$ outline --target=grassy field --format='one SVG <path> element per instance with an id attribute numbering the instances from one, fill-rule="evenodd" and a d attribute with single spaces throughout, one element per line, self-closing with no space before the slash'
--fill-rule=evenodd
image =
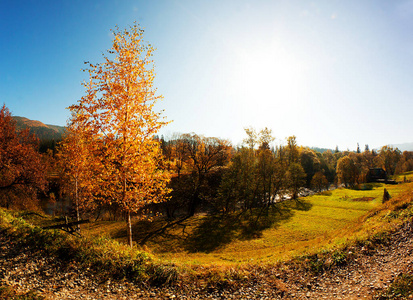
<path id="1" fill-rule="evenodd" d="M 339 247 L 341 243 L 347 242 L 349 237 L 358 238 L 367 233 L 366 226 L 374 230 L 375 224 L 364 224 L 367 216 L 380 207 L 385 187 L 393 197 L 409 188 L 411 184 L 401 185 L 377 185 L 371 190 L 361 190 L 339 189 L 311 196 L 294 201 L 290 200 L 278 204 L 267 213 L 257 219 L 257 212 L 249 212 L 227 216 L 216 216 L 200 215 L 186 220 L 180 224 L 166 230 L 161 234 L 151 236 L 142 248 L 163 260 L 182 265 L 230 265 L 261 262 L 272 263 L 301 255 L 309 254 L 324 248 Z M 102 235 L 121 241 L 126 241 L 125 222 L 115 222 L 101 221 L 85 225 L 82 230 L 84 234 L 92 236 Z M 138 222 L 133 228 L 135 241 L 140 241 L 146 237 L 146 232 L 160 228 L 166 224 L 163 220 L 152 222 Z M 364 231 L 358 232 L 363 223 Z M 408 179 L 413 177 L 413 173 L 408 175 Z"/>
<path id="2" fill-rule="evenodd" d="M 413 218 L 413 182 L 413 172 L 405 176 L 407 182 L 397 185 L 375 185 L 373 189 L 360 190 L 338 189 L 294 201 L 290 200 L 278 204 L 269 211 L 258 218 L 258 211 L 222 216 L 198 215 L 164 231 L 160 234 L 148 236 L 147 233 L 163 227 L 167 222 L 159 220 L 152 222 L 136 222 L 133 229 L 135 242 L 146 240 L 145 245 L 131 248 L 126 245 L 126 222 L 100 221 L 82 225 L 82 237 L 73 236 L 59 230 L 42 230 L 40 227 L 63 222 L 62 220 L 32 212 L 0 209 L 0 230 L 20 242 L 15 245 L 27 246 L 51 256 L 56 256 L 66 262 L 77 262 L 79 267 L 96 271 L 102 279 L 109 278 L 125 279 L 157 285 L 178 281 L 193 284 L 196 280 L 202 287 L 205 282 L 219 285 L 229 279 L 244 280 L 248 274 L 255 276 L 257 270 L 272 270 L 278 265 L 291 264 L 295 267 L 317 272 L 332 261 L 339 263 L 346 259 L 349 247 L 354 251 L 386 241 L 387 233 L 397 229 L 404 222 Z M 388 190 L 392 198 L 382 205 L 383 188 Z M 5 287 L 0 287 L 5 292 L 10 291 Z"/>

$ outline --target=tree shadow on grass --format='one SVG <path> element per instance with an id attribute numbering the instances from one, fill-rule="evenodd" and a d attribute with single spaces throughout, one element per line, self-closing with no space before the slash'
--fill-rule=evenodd
<path id="1" fill-rule="evenodd" d="M 184 246 L 186 250 L 193 253 L 196 252 L 210 252 L 220 247 L 221 245 L 229 243 L 237 236 L 237 230 L 239 226 L 239 222 L 236 215 L 225 216 L 219 215 L 208 215 L 202 219 L 202 221 L 193 231 L 188 237 Z"/>
<path id="2" fill-rule="evenodd" d="M 133 239 L 137 244 L 144 245 L 149 241 L 153 244 L 156 244 L 157 252 L 170 252 L 174 248 L 185 250 L 191 253 L 201 252 L 208 253 L 212 252 L 236 240 L 242 241 L 260 238 L 264 230 L 270 228 L 277 228 L 280 223 L 293 217 L 296 210 L 307 211 L 311 209 L 312 204 L 304 199 L 298 199 L 296 200 L 288 200 L 274 205 L 268 209 L 254 209 L 250 211 L 238 212 L 226 215 L 220 214 L 192 217 L 185 217 L 167 222 L 166 220 L 160 219 L 151 222 L 147 221 L 140 221 L 133 224 Z M 112 237 L 120 240 L 126 240 L 126 223 L 124 227 L 110 234 Z"/>
<path id="3" fill-rule="evenodd" d="M 291 205 L 291 209 L 294 209 L 304 211 L 308 211 L 312 208 L 312 204 L 310 202 L 303 199 L 295 199 Z"/>
<path id="4" fill-rule="evenodd" d="M 132 231 L 133 241 L 140 245 L 143 245 L 151 238 L 159 236 L 164 236 L 168 235 L 168 230 L 174 226 L 178 226 L 179 220 L 174 221 L 176 222 L 169 222 L 164 219 L 159 219 L 155 221 L 142 220 L 132 223 Z M 125 221 L 125 226 L 116 231 L 111 233 L 112 238 L 123 240 L 127 240 L 127 227 Z M 180 238 L 177 236 L 171 235 L 173 236 L 168 236 L 169 239 Z"/>
<path id="5" fill-rule="evenodd" d="M 186 239 L 185 248 L 188 252 L 203 252 L 208 253 L 216 250 L 235 240 L 248 240 L 260 238 L 265 229 L 278 227 L 281 222 L 291 218 L 294 214 L 294 210 L 302 210 L 307 211 L 311 209 L 312 205 L 310 202 L 303 200 L 296 200 L 276 204 L 267 210 L 258 209 L 227 215 L 211 215 L 204 217 L 200 223 Z"/>

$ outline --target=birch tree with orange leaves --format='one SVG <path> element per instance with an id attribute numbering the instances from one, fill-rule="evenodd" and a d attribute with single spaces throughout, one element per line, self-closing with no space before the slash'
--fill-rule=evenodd
<path id="1" fill-rule="evenodd" d="M 123 31 L 116 28 L 113 32 L 114 37 L 112 46 L 107 55 L 103 55 L 104 62 L 97 64 L 87 63 L 90 80 L 83 84 L 86 89 L 86 95 L 81 98 L 76 105 L 69 107 L 73 114 L 70 122 L 83 128 L 88 141 L 89 160 L 93 161 L 94 166 L 93 179 L 90 183 L 98 193 L 94 193 L 94 197 L 108 204 L 117 204 L 125 214 L 127 222 L 127 233 L 128 243 L 132 248 L 132 229 L 131 214 L 141 211 L 147 204 L 160 202 L 166 198 L 169 191 L 166 186 L 169 180 L 169 175 L 158 167 L 160 162 L 163 158 L 158 140 L 153 137 L 163 125 L 167 124 L 160 112 L 155 112 L 154 105 L 163 97 L 157 95 L 153 83 L 155 76 L 152 57 L 154 48 L 143 40 L 143 31 L 136 24 Z"/>
<path id="2" fill-rule="evenodd" d="M 96 206 L 92 199 L 92 191 L 93 185 L 91 180 L 93 179 L 93 161 L 88 145 L 88 139 L 87 128 L 85 127 L 84 120 L 81 122 L 80 114 L 77 113 L 72 115 L 72 121 L 68 123 L 66 127 L 66 132 L 62 140 L 59 145 L 57 155 L 60 169 L 63 174 L 63 186 L 62 186 L 64 193 L 70 195 L 74 201 L 76 212 L 77 221 L 80 221 L 80 210 L 83 209 L 92 210 Z M 79 224 L 77 229 L 80 229 Z"/>

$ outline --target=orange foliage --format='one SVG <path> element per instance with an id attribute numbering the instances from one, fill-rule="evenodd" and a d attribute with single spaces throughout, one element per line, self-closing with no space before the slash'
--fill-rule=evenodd
<path id="1" fill-rule="evenodd" d="M 105 203 L 118 205 L 127 215 L 128 227 L 128 242 L 132 247 L 131 225 L 130 214 L 137 212 L 149 203 L 155 203 L 163 200 L 169 191 L 166 187 L 169 177 L 167 173 L 160 170 L 159 165 L 162 155 L 159 143 L 154 136 L 162 126 L 168 123 L 161 118 L 161 114 L 154 111 L 154 104 L 162 97 L 155 95 L 156 90 L 153 86 L 154 75 L 152 58 L 153 48 L 149 45 L 143 42 L 143 31 L 135 24 L 128 30 L 121 31 L 116 27 L 112 48 L 108 52 L 116 57 L 112 60 L 104 55 L 104 62 L 96 65 L 88 63 L 89 82 L 84 83 L 86 94 L 77 104 L 68 108 L 72 111 L 72 116 L 70 126 L 78 126 L 84 136 L 88 164 L 93 166 L 89 182 L 95 192 L 94 196 Z"/>
<path id="2" fill-rule="evenodd" d="M 8 207 L 11 205 L 18 205 L 25 208 L 32 208 L 38 191 L 45 191 L 47 183 L 45 177 L 46 167 L 42 162 L 42 156 L 37 152 L 38 140 L 34 136 L 29 134 L 29 129 L 18 132 L 16 129 L 15 124 L 7 107 L 4 104 L 0 111 L 0 204 Z"/>
<path id="3" fill-rule="evenodd" d="M 92 175 L 93 165 L 89 151 L 86 130 L 83 123 L 69 123 L 63 139 L 59 145 L 57 157 L 58 157 L 59 169 L 63 172 L 62 191 L 66 194 L 70 195 L 74 201 L 76 207 L 77 219 L 79 222 L 80 218 L 80 209 L 87 210 L 92 210 L 96 207 L 96 203 L 92 199 L 93 187 L 95 186 L 92 182 L 93 177 Z"/>

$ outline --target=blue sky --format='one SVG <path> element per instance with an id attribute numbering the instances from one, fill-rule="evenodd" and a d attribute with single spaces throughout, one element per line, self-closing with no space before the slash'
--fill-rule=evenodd
<path id="1" fill-rule="evenodd" d="M 101 62 L 103 53 L 112 46 L 110 30 L 117 26 L 124 28 L 136 21 L 145 29 L 145 39 L 157 49 L 155 55 L 156 86 L 165 99 L 158 106 L 172 123 L 160 133 L 169 136 L 176 132 L 189 132 L 229 139 L 236 145 L 244 138 L 243 127 L 271 128 L 279 144 L 288 136 L 296 135 L 299 144 L 304 145 L 355 150 L 358 143 L 372 147 L 413 141 L 411 116 L 413 111 L 413 0 L 387 1 L 330 0 L 322 1 L 271 1 L 223 0 L 201 1 L 188 0 L 148 1 L 82 1 L 70 0 L 50 1 L 0 0 L 0 102 L 6 104 L 14 115 L 23 116 L 49 124 L 64 125 L 70 113 L 66 108 L 81 98 L 84 92 L 81 82 L 88 78 L 82 71 L 84 61 Z"/>

